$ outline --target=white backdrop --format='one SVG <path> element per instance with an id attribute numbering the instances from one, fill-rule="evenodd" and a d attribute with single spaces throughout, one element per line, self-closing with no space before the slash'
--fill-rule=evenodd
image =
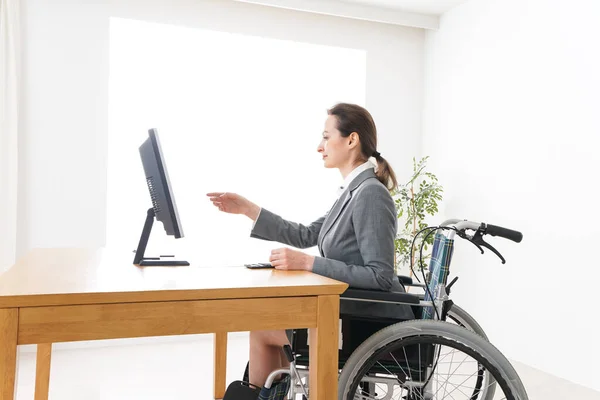
<path id="1" fill-rule="evenodd" d="M 600 57 L 596 38 L 600 37 L 600 3 L 582 0 L 567 3 L 542 0 L 483 0 L 467 2 L 443 16 L 439 32 L 428 33 L 427 45 L 424 153 L 431 155 L 432 166 L 446 189 L 443 207 L 447 217 L 472 219 L 521 230 L 525 237 L 520 245 L 497 237 L 488 239 L 507 259 L 505 266 L 488 250 L 483 257 L 470 243 L 457 242 L 453 272 L 461 276 L 452 293 L 457 303 L 476 318 L 492 342 L 509 357 L 566 379 L 600 390 L 600 377 L 596 290 L 591 289 L 600 279 L 596 234 L 600 218 L 597 204 L 600 143 L 598 109 L 600 102 Z"/>
<path id="2" fill-rule="evenodd" d="M 293 221 L 309 223 L 324 214 L 333 204 L 336 186 L 343 179 L 337 170 L 326 170 L 316 149 L 321 139 L 327 109 L 340 101 L 365 104 L 366 51 L 248 36 L 117 18 L 112 18 L 110 26 L 110 76 L 109 109 L 107 245 L 135 249 L 150 202 L 138 150 L 150 127 L 158 129 L 185 236 L 181 241 L 166 236 L 161 224 L 155 224 L 147 255 L 175 253 L 196 265 L 232 265 L 252 261 L 267 261 L 270 248 L 281 247 L 277 242 L 267 243 L 249 237 L 251 221 L 244 216 L 223 214 L 213 207 L 205 194 L 211 191 L 237 192 Z"/>
<path id="3" fill-rule="evenodd" d="M 270 133 L 251 151 L 261 156 L 253 158 L 252 163 L 269 163 L 271 174 L 279 173 L 283 156 L 288 167 L 285 184 L 273 185 L 275 181 L 254 176 L 237 184 L 260 185 L 255 196 L 243 186 L 234 186 L 230 177 L 216 174 L 245 174 L 248 163 L 233 162 L 234 141 L 223 139 L 224 145 L 206 141 L 236 136 L 242 127 L 248 134 L 237 139 L 245 147 L 269 125 L 282 134 L 296 128 L 294 135 L 307 135 L 294 142 L 305 168 L 314 168 L 321 178 L 337 182 L 337 173 L 322 170 L 316 149 L 327 107 L 339 99 L 352 100 L 346 93 L 355 87 L 352 79 L 330 98 L 325 95 L 345 70 L 354 71 L 354 65 L 336 63 L 335 57 L 353 48 L 366 57 L 366 70 L 357 82 L 365 82 L 364 96 L 355 101 L 364 101 L 378 124 L 380 150 L 392 163 L 400 177 L 410 174 L 412 156 L 420 152 L 422 85 L 423 30 L 292 11 L 230 1 L 173 0 L 101 2 L 89 0 L 64 0 L 55 3 L 44 0 L 22 0 L 23 44 L 23 107 L 19 157 L 19 177 L 18 252 L 21 256 L 34 247 L 79 246 L 96 247 L 105 245 L 107 236 L 107 199 L 109 144 L 117 137 L 132 137 L 131 148 L 123 148 L 132 173 L 127 190 L 140 196 L 131 212 L 132 235 L 120 243 L 131 251 L 136 246 L 149 203 L 143 185 L 143 180 L 137 147 L 151 126 L 160 130 L 187 237 L 175 243 L 200 243 L 201 237 L 194 237 L 193 225 L 202 226 L 211 210 L 205 202 L 204 190 L 236 190 L 294 220 L 309 220 L 327 209 L 328 201 L 319 201 L 320 210 L 299 208 L 295 202 L 286 209 L 290 197 L 307 198 L 330 188 L 329 183 L 315 181 L 309 172 L 293 176 L 290 165 L 299 163 L 300 158 L 288 160 L 286 145 L 273 141 L 286 136 Z M 159 23 L 182 29 L 197 38 L 198 29 L 235 33 L 241 36 L 295 42 L 297 56 L 273 54 L 268 73 L 256 72 L 260 57 L 232 60 L 231 55 L 208 53 L 211 47 L 207 38 L 201 48 L 185 40 L 176 48 L 190 54 L 170 61 L 175 65 L 157 71 L 148 82 L 146 71 L 168 62 L 164 54 L 173 54 L 175 49 L 166 49 L 162 37 L 155 40 L 156 52 L 141 40 L 121 51 L 137 53 L 138 42 L 148 50 L 149 63 L 138 67 L 128 92 L 136 93 L 135 84 L 157 94 L 141 103 L 139 97 L 127 97 L 131 125 L 114 128 L 115 114 L 109 110 L 110 82 L 117 79 L 110 67 L 111 42 L 110 37 L 114 18 Z M 205 90 L 214 77 L 202 77 L 200 71 L 215 71 L 214 58 L 236 62 L 221 67 L 230 70 L 243 62 L 242 71 L 215 82 L 224 89 L 211 94 Z M 170 139 L 185 136 L 184 145 L 208 166 L 190 165 L 186 170 L 195 172 L 194 183 L 177 165 L 180 149 L 171 146 Z M 242 225 L 227 231 L 232 244 L 239 237 L 248 240 L 244 218 L 219 215 L 219 221 Z M 181 87 L 189 84 L 176 81 L 183 72 L 197 80 L 188 82 L 198 99 L 191 101 L 181 93 Z M 311 104 L 301 104 L 301 98 L 282 101 L 276 97 L 296 91 L 299 97 L 311 92 Z M 318 69 L 318 84 L 303 82 L 307 70 L 312 75 Z M 197 185 L 197 199 L 184 195 L 182 189 Z M 207 114 L 201 106 L 211 101 L 220 106 Z M 262 91 L 272 99 L 254 104 Z M 309 66 L 300 55 L 319 54 L 320 59 L 309 58 Z M 260 83 L 267 76 L 279 91 Z M 235 111 L 224 116 L 226 99 Z M 273 41 L 278 51 L 284 51 L 282 42 Z M 260 111 L 255 114 L 244 109 L 251 106 Z M 214 229 L 227 229 L 213 224 L 213 235 L 220 234 Z M 286 104 L 291 108 L 282 110 L 279 104 Z M 248 83 L 235 74 L 244 74 Z M 199 73 L 187 73 L 195 67 Z M 148 100 L 157 104 L 146 107 Z M 167 110 L 153 113 L 147 110 Z"/>
<path id="4" fill-rule="evenodd" d="M 19 0 L 0 0 L 0 273 L 14 263 L 16 254 L 17 221 L 18 163 L 18 133 L 19 75 L 21 46 L 20 39 Z"/>

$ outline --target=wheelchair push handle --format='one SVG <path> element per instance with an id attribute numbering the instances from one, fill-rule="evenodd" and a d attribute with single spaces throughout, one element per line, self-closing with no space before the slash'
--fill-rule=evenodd
<path id="1" fill-rule="evenodd" d="M 518 243 L 522 241 L 523 236 L 521 232 L 498 226 L 484 223 L 477 223 L 472 221 L 462 220 L 464 221 L 452 219 L 444 222 L 441 226 L 447 226 L 452 225 L 456 228 L 458 236 L 469 241 L 477 247 L 483 255 L 483 248 L 487 248 L 500 258 L 501 261 L 504 265 L 506 262 L 503 256 L 491 245 L 483 239 L 484 235 L 499 236 L 513 241 Z M 467 234 L 465 230 L 472 230 L 476 232 L 472 236 Z"/>
<path id="2" fill-rule="evenodd" d="M 485 226 L 485 234 L 488 234 L 492 236 L 497 236 L 505 238 L 513 241 L 517 243 L 520 243 L 524 235 L 520 232 L 506 228 L 494 225 L 488 224 L 481 224 Z"/>

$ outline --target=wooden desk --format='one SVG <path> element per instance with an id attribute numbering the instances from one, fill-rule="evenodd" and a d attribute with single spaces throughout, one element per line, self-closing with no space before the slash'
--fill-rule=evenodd
<path id="1" fill-rule="evenodd" d="M 225 368 L 227 332 L 295 328 L 310 328 L 310 382 L 311 400 L 337 400 L 339 295 L 347 288 L 346 284 L 311 273 L 299 271 L 249 270 L 243 267 L 200 268 L 196 267 L 136 267 L 130 263 L 131 253 L 114 254 L 102 249 L 36 249 L 17 262 L 13 267 L 0 276 L 0 400 L 14 399 L 17 345 L 38 344 L 35 400 L 47 399 L 52 343 L 58 342 L 153 336 L 215 333 L 215 367 L 214 398 L 222 398 L 225 390 Z"/>

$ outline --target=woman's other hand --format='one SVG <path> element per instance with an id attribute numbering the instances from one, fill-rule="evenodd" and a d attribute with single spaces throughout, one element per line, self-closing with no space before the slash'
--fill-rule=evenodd
<path id="1" fill-rule="evenodd" d="M 248 216 L 250 219 L 255 220 L 258 216 L 261 208 L 242 196 L 235 193 L 227 192 L 213 192 L 207 194 L 211 202 L 221 211 L 233 214 L 240 214 Z"/>
<path id="2" fill-rule="evenodd" d="M 309 255 L 300 251 L 294 250 L 287 248 L 281 248 L 272 250 L 269 260 L 276 269 L 283 270 L 301 270 L 312 271 L 314 260 L 314 256 Z"/>

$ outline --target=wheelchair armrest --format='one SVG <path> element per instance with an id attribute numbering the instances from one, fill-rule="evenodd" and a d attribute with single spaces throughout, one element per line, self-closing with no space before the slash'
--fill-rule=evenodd
<path id="1" fill-rule="evenodd" d="M 396 303 L 405 303 L 419 305 L 419 297 L 413 294 L 398 292 L 392 292 L 373 290 L 349 288 L 339 297 L 343 300 L 345 299 L 350 300 L 380 301 Z"/>
<path id="2" fill-rule="evenodd" d="M 397 275 L 399 282 L 403 285 L 413 285 L 413 280 L 411 277 L 403 275 Z"/>
<path id="3" fill-rule="evenodd" d="M 411 277 L 402 275 L 399 275 L 398 278 L 399 282 L 404 286 L 419 287 L 424 288 L 425 286 L 424 284 L 420 283 L 415 283 Z"/>

